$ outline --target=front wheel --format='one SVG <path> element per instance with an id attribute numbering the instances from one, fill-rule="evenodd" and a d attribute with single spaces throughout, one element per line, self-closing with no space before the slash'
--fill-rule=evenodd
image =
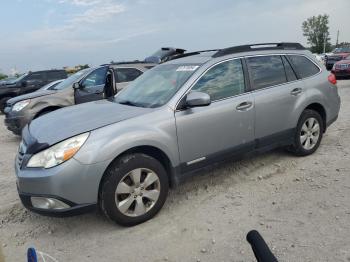
<path id="1" fill-rule="evenodd" d="M 124 226 L 132 226 L 147 221 L 156 215 L 162 207 L 165 202 L 168 193 L 169 183 L 167 174 L 162 164 L 154 158 L 144 154 L 137 153 L 124 156 L 116 160 L 107 170 L 101 186 L 100 199 L 100 206 L 105 215 L 117 223 Z"/>
<path id="2" fill-rule="evenodd" d="M 319 113 L 313 110 L 305 110 L 302 114 L 298 122 L 295 135 L 294 142 L 293 146 L 291 147 L 291 151 L 295 154 L 299 156 L 304 156 L 309 155 L 315 152 L 319 146 L 322 139 L 324 127 L 323 125 L 323 121 Z"/>

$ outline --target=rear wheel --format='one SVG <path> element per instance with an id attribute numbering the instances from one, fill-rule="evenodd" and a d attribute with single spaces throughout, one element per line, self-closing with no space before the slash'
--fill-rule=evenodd
<path id="1" fill-rule="evenodd" d="M 295 154 L 299 156 L 304 156 L 309 155 L 315 152 L 319 146 L 322 139 L 324 127 L 322 118 L 319 113 L 313 110 L 305 110 L 302 114 L 298 122 L 295 135 L 294 141 L 294 145 L 291 147 L 291 151 Z"/>
<path id="2" fill-rule="evenodd" d="M 157 160 L 145 154 L 136 153 L 124 156 L 118 159 L 110 166 L 106 172 L 106 176 L 103 180 L 101 187 L 100 198 L 100 206 L 105 215 L 117 223 L 124 226 L 132 226 L 147 221 L 157 214 L 162 207 L 166 199 L 169 186 L 168 176 L 162 164 Z"/>
<path id="3" fill-rule="evenodd" d="M 1 99 L 0 100 L 0 112 L 3 113 L 4 113 L 4 111 L 6 104 L 7 100 L 11 99 L 11 97 L 5 97 Z"/>

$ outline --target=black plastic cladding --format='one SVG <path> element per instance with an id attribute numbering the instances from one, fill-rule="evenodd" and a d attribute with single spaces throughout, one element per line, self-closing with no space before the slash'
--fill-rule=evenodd
<path id="1" fill-rule="evenodd" d="M 305 50 L 305 47 L 303 46 L 299 43 L 294 43 L 282 42 L 280 43 L 264 43 L 248 45 L 244 45 L 231 47 L 219 50 L 219 51 L 212 56 L 213 58 L 222 56 L 235 53 L 246 52 L 254 51 L 269 50 Z"/>

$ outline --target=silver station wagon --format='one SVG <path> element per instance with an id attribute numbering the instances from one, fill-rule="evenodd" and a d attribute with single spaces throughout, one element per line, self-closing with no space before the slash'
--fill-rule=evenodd
<path id="1" fill-rule="evenodd" d="M 41 214 L 61 216 L 77 214 L 98 207 L 110 218 L 121 225 L 132 226 L 152 218 L 162 207 L 167 197 L 169 187 L 177 185 L 186 177 L 215 162 L 243 156 L 251 152 L 260 152 L 283 146 L 298 156 L 305 156 L 313 153 L 319 147 L 322 137 L 328 126 L 337 119 L 340 103 L 335 77 L 327 72 L 304 47 L 296 43 L 278 43 L 240 46 L 217 50 L 185 53 L 146 72 L 111 99 L 87 103 L 58 110 L 34 120 L 24 128 L 23 137 L 16 160 L 17 185 L 20 197 L 25 207 Z"/>

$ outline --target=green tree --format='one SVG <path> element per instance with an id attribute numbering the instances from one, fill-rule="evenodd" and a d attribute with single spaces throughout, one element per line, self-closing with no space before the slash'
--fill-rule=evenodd
<path id="1" fill-rule="evenodd" d="M 305 21 L 302 24 L 303 35 L 307 38 L 308 44 L 312 45 L 311 46 L 311 51 L 315 53 L 323 53 L 325 48 L 325 52 L 329 52 L 331 48 L 329 29 L 329 15 L 325 14 L 323 15 L 313 16 L 309 18 Z"/>
<path id="2" fill-rule="evenodd" d="M 7 78 L 8 76 L 4 74 L 0 73 L 0 80 Z"/>

